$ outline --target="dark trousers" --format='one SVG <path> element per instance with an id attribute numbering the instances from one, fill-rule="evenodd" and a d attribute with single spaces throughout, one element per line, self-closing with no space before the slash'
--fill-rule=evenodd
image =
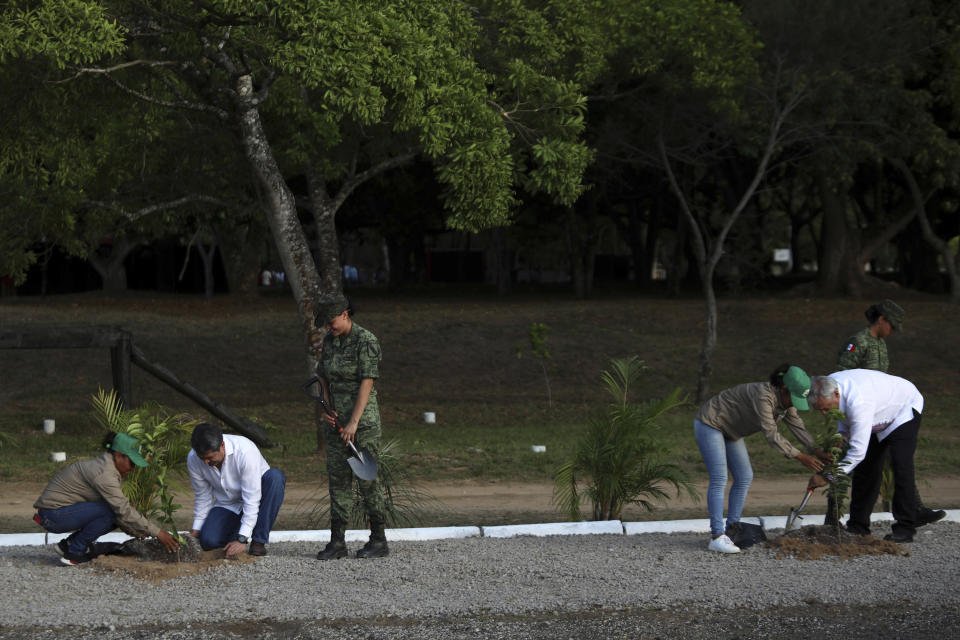
<path id="1" fill-rule="evenodd" d="M 283 501 L 285 490 L 285 474 L 277 468 L 271 468 L 261 476 L 261 499 L 257 520 L 251 535 L 253 541 L 265 544 L 269 542 L 269 536 Z M 199 539 L 202 548 L 206 550 L 223 547 L 235 538 L 239 531 L 242 516 L 223 507 L 213 507 L 209 513 L 200 530 Z"/>
<path id="2" fill-rule="evenodd" d="M 869 530 L 871 513 L 879 495 L 885 455 L 889 452 L 890 462 L 894 480 L 894 490 L 892 504 L 892 514 L 895 520 L 892 531 L 915 534 L 918 508 L 914 468 L 914 455 L 922 416 L 914 410 L 914 418 L 898 427 L 881 441 L 872 433 L 865 457 L 854 470 L 851 489 L 850 516 L 848 523 Z"/>

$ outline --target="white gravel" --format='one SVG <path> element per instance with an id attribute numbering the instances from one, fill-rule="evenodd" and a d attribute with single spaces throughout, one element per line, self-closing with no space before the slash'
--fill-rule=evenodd
<path id="1" fill-rule="evenodd" d="M 61 566 L 50 547 L 8 547 L 0 555 L 0 638 L 62 628 L 111 630 L 149 626 L 166 629 L 247 621 L 391 621 L 401 625 L 429 619 L 552 615 L 594 611 L 665 610 L 689 607 L 702 611 L 819 605 L 852 607 L 886 605 L 956 611 L 960 608 L 960 524 L 943 522 L 921 528 L 906 557 L 861 557 L 847 561 L 776 559 L 772 550 L 755 547 L 731 556 L 707 551 L 705 534 L 599 535 L 501 539 L 479 538 L 440 541 L 392 543 L 388 559 L 316 562 L 317 543 L 276 543 L 269 546 L 270 555 L 253 564 L 228 566 L 155 585 L 129 576 Z M 889 525 L 879 525 L 873 533 L 882 537 Z"/>

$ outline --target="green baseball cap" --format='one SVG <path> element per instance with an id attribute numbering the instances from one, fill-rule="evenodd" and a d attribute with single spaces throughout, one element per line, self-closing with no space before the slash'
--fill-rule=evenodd
<path id="1" fill-rule="evenodd" d="M 796 409 L 805 411 L 809 409 L 807 398 L 809 393 L 811 384 L 809 376 L 801 369 L 795 366 L 790 366 L 782 377 L 784 385 L 788 390 L 790 394 L 792 404 Z"/>
<path id="2" fill-rule="evenodd" d="M 888 298 L 878 305 L 879 311 L 895 331 L 900 331 L 905 313 L 904 309 Z"/>
<path id="3" fill-rule="evenodd" d="M 321 297 L 318 301 L 315 314 L 315 324 L 318 328 L 322 328 L 334 318 L 339 315 L 350 306 L 348 301 L 345 296 L 339 295 Z"/>
<path id="4" fill-rule="evenodd" d="M 109 450 L 115 451 L 128 456 L 135 465 L 141 467 L 145 467 L 149 464 L 142 456 L 139 449 L 139 441 L 128 434 L 122 433 L 116 433 Z"/>

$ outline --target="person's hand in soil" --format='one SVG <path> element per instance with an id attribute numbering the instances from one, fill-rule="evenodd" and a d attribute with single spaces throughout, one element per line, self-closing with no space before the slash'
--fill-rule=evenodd
<path id="1" fill-rule="evenodd" d="M 194 529 L 190 531 L 189 535 L 195 538 L 199 539 L 200 531 L 195 529 Z"/>
<path id="2" fill-rule="evenodd" d="M 796 457 L 803 465 L 814 472 L 820 472 L 823 468 L 823 463 L 815 457 L 801 452 Z"/>
<path id="3" fill-rule="evenodd" d="M 246 544 L 238 541 L 231 541 L 224 547 L 225 553 L 226 558 L 231 558 L 237 555 L 242 552 L 246 551 Z"/>
<path id="4" fill-rule="evenodd" d="M 172 553 L 177 551 L 180 549 L 180 545 L 176 538 L 167 531 L 165 530 L 160 530 L 156 537 L 168 552 Z"/>
<path id="5" fill-rule="evenodd" d="M 808 483 L 808 489 L 814 489 L 827 486 L 829 483 L 827 479 L 821 474 L 817 473 L 817 474 L 812 475 Z"/>

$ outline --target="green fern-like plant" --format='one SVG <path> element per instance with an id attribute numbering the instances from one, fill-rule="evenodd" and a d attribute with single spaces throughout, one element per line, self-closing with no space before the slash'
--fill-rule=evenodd
<path id="1" fill-rule="evenodd" d="M 394 453 L 399 442 L 396 438 L 381 444 L 378 454 L 378 476 L 384 496 L 387 524 L 391 527 L 406 527 L 415 526 L 423 522 L 428 508 L 439 508 L 439 503 L 427 492 L 418 486 L 406 467 Z M 330 512 L 329 493 L 324 491 L 308 515 L 308 524 L 315 527 L 324 526 L 329 520 Z M 351 525 L 363 527 L 368 525 L 358 482 L 353 482 L 354 497 L 348 519 Z"/>
<path id="2" fill-rule="evenodd" d="M 648 510 L 668 500 L 670 486 L 678 494 L 684 489 L 692 498 L 699 498 L 686 473 L 674 464 L 663 462 L 666 451 L 653 434 L 657 420 L 667 411 L 687 404 L 687 396 L 678 387 L 663 399 L 639 403 L 631 402 L 631 395 L 644 369 L 643 361 L 635 357 L 611 360 L 610 369 L 601 373 L 601 381 L 613 400 L 601 415 L 590 423 L 580 440 L 573 458 L 555 470 L 554 505 L 572 521 L 581 521 L 581 504 L 586 499 L 591 503 L 593 520 L 619 520 L 626 505 L 636 504 Z"/>
<path id="3" fill-rule="evenodd" d="M 176 532 L 173 513 L 182 506 L 175 502 L 175 494 L 184 490 L 174 479 L 174 475 L 184 475 L 186 467 L 186 460 L 190 450 L 189 437 L 198 421 L 184 414 L 172 414 L 159 404 L 147 403 L 134 410 L 124 410 L 120 401 L 113 390 L 106 392 L 102 388 L 91 399 L 96 423 L 105 430 L 125 433 L 139 440 L 141 453 L 148 463 L 148 467 L 135 467 L 124 480 L 123 491 L 135 509 L 149 518 L 156 519 L 172 532 Z"/>

